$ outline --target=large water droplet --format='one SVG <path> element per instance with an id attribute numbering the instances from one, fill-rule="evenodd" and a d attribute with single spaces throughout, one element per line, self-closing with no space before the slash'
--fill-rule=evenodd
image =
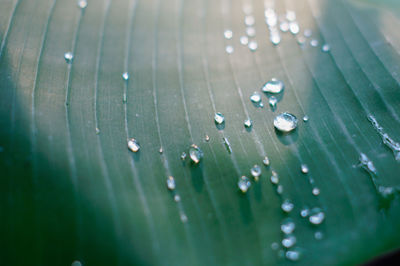
<path id="1" fill-rule="evenodd" d="M 140 148 L 140 146 L 136 139 L 132 138 L 130 139 L 128 139 L 128 146 L 129 150 L 131 150 L 133 152 L 138 152 Z"/>
<path id="2" fill-rule="evenodd" d="M 281 225 L 281 231 L 285 234 L 289 234 L 293 233 L 293 232 L 295 229 L 295 224 L 292 219 L 288 218 L 289 219 L 284 220 Z"/>
<path id="3" fill-rule="evenodd" d="M 192 144 L 189 150 L 189 154 L 190 158 L 191 159 L 193 163 L 198 164 L 201 160 L 203 157 L 203 153 L 201 149 L 196 145 L 194 144 Z"/>
<path id="4" fill-rule="evenodd" d="M 258 103 L 257 104 L 261 102 L 261 95 L 259 93 L 255 92 L 250 96 L 250 100 L 254 103 Z"/>
<path id="5" fill-rule="evenodd" d="M 293 246 L 296 242 L 296 237 L 292 235 L 289 235 L 282 239 L 282 245 L 287 248 L 289 248 Z"/>
<path id="6" fill-rule="evenodd" d="M 128 72 L 124 72 L 122 75 L 123 80 L 128 81 L 129 80 L 129 76 Z"/>
<path id="7" fill-rule="evenodd" d="M 225 39 L 232 39 L 233 35 L 233 32 L 230 30 L 226 30 L 225 29 L 224 34 Z"/>
<path id="8" fill-rule="evenodd" d="M 254 165 L 251 169 L 251 174 L 254 178 L 257 182 L 258 180 L 258 179 L 261 174 L 261 170 L 260 166 L 256 165 Z"/>
<path id="9" fill-rule="evenodd" d="M 215 123 L 219 125 L 223 123 L 224 123 L 225 119 L 222 113 L 218 112 L 216 114 L 215 112 L 214 119 Z"/>
<path id="10" fill-rule="evenodd" d="M 311 224 L 317 225 L 321 224 L 324 220 L 325 216 L 324 212 L 322 212 L 319 208 L 315 208 L 310 212 L 313 214 L 309 216 L 309 220 Z"/>
<path id="11" fill-rule="evenodd" d="M 286 112 L 276 116 L 274 120 L 274 125 L 276 129 L 280 131 L 285 133 L 294 130 L 297 126 L 298 122 L 297 118 L 293 114 L 287 113 Z"/>
<path id="12" fill-rule="evenodd" d="M 250 119 L 246 119 L 244 122 L 244 126 L 247 128 L 248 128 L 252 127 L 252 121 Z"/>
<path id="13" fill-rule="evenodd" d="M 282 203 L 281 208 L 284 212 L 288 213 L 292 211 L 294 207 L 294 205 L 290 200 L 286 200 Z"/>
<path id="14" fill-rule="evenodd" d="M 72 63 L 74 56 L 72 53 L 73 52 L 66 52 L 64 55 L 65 61 L 68 63 Z"/>
<path id="15" fill-rule="evenodd" d="M 167 182 L 167 188 L 170 190 L 174 190 L 176 187 L 176 185 L 174 177 L 170 176 L 167 179 L 166 184 Z"/>
<path id="16" fill-rule="evenodd" d="M 264 84 L 262 88 L 262 91 L 268 93 L 280 93 L 282 92 L 284 88 L 284 84 L 282 81 L 275 78 L 272 78 L 272 79 Z"/>
<path id="17" fill-rule="evenodd" d="M 239 189 L 244 193 L 246 193 L 249 188 L 250 188 L 251 184 L 250 180 L 249 178 L 245 176 L 241 176 L 239 179 L 238 184 Z"/>
<path id="18" fill-rule="evenodd" d="M 85 9 L 86 8 L 88 3 L 87 4 L 87 0 L 78 0 L 78 7 L 82 9 Z"/>

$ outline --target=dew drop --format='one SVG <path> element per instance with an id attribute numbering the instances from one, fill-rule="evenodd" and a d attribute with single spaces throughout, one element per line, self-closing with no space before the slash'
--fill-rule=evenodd
<path id="1" fill-rule="evenodd" d="M 196 145 L 194 144 L 192 144 L 189 150 L 189 154 L 190 158 L 191 159 L 193 163 L 198 164 L 201 160 L 203 157 L 203 153 L 201 149 Z"/>
<path id="2" fill-rule="evenodd" d="M 163 149 L 164 148 L 160 147 L 159 152 L 161 155 L 163 153 Z"/>
<path id="3" fill-rule="evenodd" d="M 280 34 L 271 34 L 270 39 L 271 43 L 275 45 L 278 45 L 280 43 L 281 39 L 279 35 Z"/>
<path id="4" fill-rule="evenodd" d="M 184 152 L 182 152 L 181 156 L 181 160 L 185 160 L 187 156 L 188 155 Z"/>
<path id="5" fill-rule="evenodd" d="M 329 52 L 330 50 L 330 45 L 328 44 L 324 44 L 321 49 L 323 52 Z"/>
<path id="6" fill-rule="evenodd" d="M 254 103 L 258 103 L 257 104 L 261 102 L 261 95 L 259 93 L 255 92 L 250 96 L 250 100 Z"/>
<path id="7" fill-rule="evenodd" d="M 128 144 L 127 142 L 129 150 L 131 150 L 131 151 L 136 153 L 137 152 L 139 151 L 140 147 L 140 146 L 136 139 L 132 138 L 130 139 L 128 139 Z"/>
<path id="8" fill-rule="evenodd" d="M 305 115 L 303 118 L 304 123 L 305 122 L 308 122 L 309 118 L 308 115 Z"/>
<path id="9" fill-rule="evenodd" d="M 167 182 L 167 188 L 170 190 L 175 190 L 176 186 L 175 180 L 174 177 L 170 176 L 167 179 L 166 184 Z"/>
<path id="10" fill-rule="evenodd" d="M 305 218 L 306 217 L 310 214 L 310 210 L 307 208 L 305 208 L 301 210 L 300 213 L 301 217 Z"/>
<path id="11" fill-rule="evenodd" d="M 289 248 L 293 246 L 294 244 L 295 246 L 296 241 L 296 237 L 292 235 L 289 235 L 282 239 L 282 244 L 284 247 Z"/>
<path id="12" fill-rule="evenodd" d="M 289 234 L 293 233 L 293 232 L 295 229 L 295 224 L 292 219 L 288 218 L 289 219 L 284 220 L 281 225 L 281 231 L 285 234 Z"/>
<path id="13" fill-rule="evenodd" d="M 248 27 L 247 26 L 246 31 L 247 36 L 252 37 L 254 37 L 256 35 L 256 31 L 254 27 Z"/>
<path id="14" fill-rule="evenodd" d="M 278 101 L 276 97 L 275 96 L 271 96 L 270 98 L 269 96 L 269 104 L 273 110 L 276 106 Z"/>
<path id="15" fill-rule="evenodd" d="M 266 155 L 263 160 L 263 164 L 266 166 L 269 166 L 270 165 L 270 161 L 268 157 Z"/>
<path id="16" fill-rule="evenodd" d="M 257 182 L 258 180 L 258 179 L 261 174 L 261 170 L 260 166 L 256 165 L 254 165 L 251 169 L 251 174 L 254 178 Z"/>
<path id="17" fill-rule="evenodd" d="M 71 63 L 72 63 L 74 56 L 72 53 L 73 52 L 66 52 L 64 55 L 65 61 L 70 64 Z"/>
<path id="18" fill-rule="evenodd" d="M 292 211 L 294 207 L 294 205 L 290 200 L 286 200 L 282 203 L 281 208 L 284 212 L 288 213 Z"/>
<path id="19" fill-rule="evenodd" d="M 122 75 L 123 80 L 128 81 L 129 80 L 129 76 L 128 72 L 124 72 Z"/>
<path id="20" fill-rule="evenodd" d="M 254 16 L 250 15 L 246 15 L 248 16 L 245 16 L 245 20 L 244 21 L 246 26 L 253 26 L 255 24 L 255 20 Z"/>
<path id="21" fill-rule="evenodd" d="M 312 193 L 314 196 L 318 196 L 320 193 L 320 189 L 316 187 L 312 189 Z"/>
<path id="22" fill-rule="evenodd" d="M 321 224 L 324 220 L 325 216 L 324 212 L 323 212 L 318 208 L 316 208 L 311 211 L 313 214 L 309 216 L 309 220 L 311 224 L 317 225 Z"/>
<path id="23" fill-rule="evenodd" d="M 279 182 L 279 177 L 277 173 L 273 170 L 272 169 L 272 174 L 270 178 L 271 183 L 277 185 Z"/>
<path id="24" fill-rule="evenodd" d="M 296 22 L 291 22 L 289 25 L 289 29 L 291 33 L 295 35 L 299 33 L 300 29 L 298 23 Z"/>
<path id="25" fill-rule="evenodd" d="M 225 49 L 228 54 L 232 54 L 234 51 L 234 50 L 233 46 L 229 45 L 228 46 L 227 45 Z"/>
<path id="26" fill-rule="evenodd" d="M 306 164 L 302 164 L 301 167 L 301 172 L 305 174 L 307 174 L 309 171 L 309 169 L 307 165 Z"/>
<path id="27" fill-rule="evenodd" d="M 286 251 L 285 255 L 288 260 L 294 261 L 298 261 L 300 258 L 300 252 L 296 250 L 288 250 L 290 251 Z"/>
<path id="28" fill-rule="evenodd" d="M 222 113 L 218 112 L 216 114 L 215 112 L 214 119 L 215 123 L 220 125 L 220 124 L 224 123 L 225 119 Z"/>
<path id="29" fill-rule="evenodd" d="M 323 233 L 319 231 L 318 231 L 314 233 L 314 236 L 316 240 L 321 240 L 323 237 Z"/>
<path id="30" fill-rule="evenodd" d="M 293 130 L 297 127 L 298 122 L 297 118 L 293 114 L 287 113 L 285 112 L 278 115 L 274 118 L 274 125 L 276 129 L 280 131 L 285 133 L 289 132 Z"/>
<path id="31" fill-rule="evenodd" d="M 233 32 L 230 30 L 226 30 L 225 29 L 224 34 L 225 39 L 232 39 L 233 35 Z"/>
<path id="32" fill-rule="evenodd" d="M 253 40 L 249 42 L 248 47 L 251 51 L 256 51 L 258 47 L 258 45 L 256 41 Z"/>
<path id="33" fill-rule="evenodd" d="M 275 78 L 272 78 L 272 79 L 264 84 L 262 88 L 262 91 L 268 93 L 275 93 L 273 94 L 281 93 L 285 87 L 283 82 L 282 81 Z"/>
<path id="34" fill-rule="evenodd" d="M 314 39 L 313 38 L 310 42 L 310 45 L 313 47 L 317 47 L 319 43 L 318 40 Z"/>
<path id="35" fill-rule="evenodd" d="M 245 176 L 241 176 L 239 179 L 238 184 L 239 189 L 244 193 L 246 193 L 247 192 L 251 185 L 250 179 L 249 178 Z"/>
<path id="36" fill-rule="evenodd" d="M 252 127 L 252 121 L 250 119 L 246 119 L 244 122 L 244 126 L 247 128 L 248 128 Z"/>
<path id="37" fill-rule="evenodd" d="M 240 43 L 243 45 L 248 45 L 248 43 L 249 41 L 247 36 L 241 36 L 240 39 Z"/>
<path id="38" fill-rule="evenodd" d="M 87 4 L 87 0 L 78 0 L 78 7 L 82 9 L 85 9 L 86 8 L 88 3 Z"/>

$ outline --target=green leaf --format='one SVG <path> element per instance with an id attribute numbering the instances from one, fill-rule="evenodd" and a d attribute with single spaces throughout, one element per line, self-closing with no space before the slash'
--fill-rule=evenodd
<path id="1" fill-rule="evenodd" d="M 313 33 L 304 46 L 299 45 L 295 35 L 280 32 L 282 42 L 274 47 L 269 40 L 269 32 L 265 23 L 263 1 L 217 1 L 109 0 L 89 1 L 86 9 L 80 10 L 75 1 L 51 0 L 0 0 L 0 19 L 0 223 L 2 242 L 0 265 L 68 265 L 78 260 L 84 265 L 262 265 L 291 264 L 280 247 L 276 250 L 270 246 L 282 241 L 281 223 L 288 217 L 295 222 L 296 249 L 300 251 L 299 265 L 360 264 L 400 246 L 399 164 L 390 148 L 382 142 L 382 130 L 377 130 L 367 118 L 371 114 L 394 142 L 400 142 L 400 32 L 399 4 L 395 1 L 331 1 L 325 0 L 275 1 L 274 9 L 279 14 L 294 10 L 301 30 L 311 29 Z M 287 85 L 275 111 L 269 108 L 266 96 L 262 95 L 265 108 L 257 108 L 249 100 L 250 95 L 274 76 Z M 238 41 L 245 33 L 243 4 L 253 6 L 258 47 L 253 53 Z M 274 129 L 273 120 L 276 115 L 287 111 L 297 116 L 300 124 L 294 132 L 284 135 Z M 247 193 L 240 193 L 237 183 L 240 175 L 250 176 L 250 169 L 255 163 L 263 167 L 259 182 L 253 181 Z M 305 206 L 323 209 L 326 217 L 321 225 L 314 226 L 299 214 Z M 197 144 L 205 155 L 198 165 L 180 159 L 182 152 L 188 153 L 191 144 Z M 376 176 L 359 166 L 360 153 L 365 154 L 377 168 Z M 273 170 L 278 173 L 283 190 L 281 196 L 269 180 Z M 140 142 L 140 150 L 134 154 L 126 147 L 129 137 Z M 225 115 L 224 127 L 216 127 L 213 118 L 217 111 Z M 286 215 L 280 208 L 285 199 L 294 203 L 294 209 Z M 176 189 L 170 192 L 165 185 L 169 175 L 175 177 Z M 393 189 L 394 193 L 385 199 L 379 186 Z M 229 41 L 222 36 L 225 29 L 233 30 L 233 38 Z M 63 54 L 70 51 L 75 56 L 70 64 L 66 62 Z M 242 123 L 249 117 L 254 126 L 247 130 Z M 321 52 L 321 45 L 327 43 L 332 48 L 328 53 Z M 300 173 L 301 163 L 308 166 L 309 174 Z M 235 47 L 232 55 L 224 52 L 227 45 Z M 319 41 L 318 47 L 311 47 L 309 41 L 314 38 Z M 262 161 L 267 155 L 272 165 L 265 167 Z M 320 189 L 318 197 L 311 193 L 314 186 Z M 130 73 L 128 82 L 121 79 L 124 72 Z M 224 137 L 230 142 L 231 154 L 227 149 Z M 322 233 L 322 240 L 314 239 L 317 232 Z M 301 121 L 304 115 L 309 115 L 309 122 Z"/>

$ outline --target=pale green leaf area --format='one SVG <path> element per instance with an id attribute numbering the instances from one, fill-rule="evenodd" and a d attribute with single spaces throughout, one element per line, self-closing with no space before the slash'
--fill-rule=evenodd
<path id="1" fill-rule="evenodd" d="M 393 142 L 400 142 L 400 5 L 399 1 L 291 0 L 268 1 L 279 16 L 293 9 L 300 29 L 299 35 L 280 32 L 281 42 L 276 46 L 271 43 L 264 15 L 264 0 L 88 0 L 88 6 L 82 11 L 74 0 L 0 0 L 0 234 L 1 238 L 0 265 L 71 265 L 75 260 L 84 265 L 345 265 L 362 264 L 377 256 L 400 247 L 400 164 L 367 117 L 372 114 Z M 270 110 L 267 95 L 262 94 L 263 108 L 256 107 L 249 98 L 254 91 L 259 91 L 264 83 L 274 77 L 284 81 L 285 90 L 278 98 L 276 110 Z M 240 36 L 245 35 L 244 8 L 246 4 L 252 7 L 249 12 L 254 16 L 257 47 L 253 52 L 239 42 Z M 274 117 L 283 112 L 289 112 L 298 117 L 298 128 L 291 133 L 281 134 L 273 126 Z M 282 246 L 281 225 L 288 217 L 295 223 L 296 244 L 288 249 Z M 313 225 L 299 214 L 304 207 L 321 209 L 326 217 L 320 225 Z M 182 152 L 188 153 L 191 144 L 196 144 L 205 154 L 199 165 L 181 159 Z M 366 154 L 376 168 L 376 176 L 359 166 L 360 153 Z M 238 181 L 243 174 L 252 180 L 247 194 L 239 192 Z M 127 147 L 127 138 L 135 138 L 140 144 L 140 150 L 134 154 Z M 279 175 L 282 194 L 277 194 L 277 186 L 269 182 L 273 170 Z M 257 183 L 250 175 L 250 167 L 260 165 L 262 173 Z M 312 36 L 301 46 L 296 40 L 307 29 L 312 29 Z M 280 208 L 285 199 L 295 204 L 292 212 L 286 213 Z M 217 128 L 213 117 L 217 111 L 224 115 L 225 123 Z M 175 191 L 167 190 L 167 176 L 173 176 L 176 184 Z M 297 262 L 286 258 L 288 250 L 300 253 Z M 392 188 L 394 193 L 385 197 L 378 187 Z M 69 50 L 74 59 L 68 64 L 63 57 Z M 232 29 L 233 39 L 224 38 L 225 29 Z M 248 117 L 254 125 L 248 130 L 243 124 Z M 322 44 L 330 44 L 330 52 L 321 52 Z M 301 163 L 309 167 L 308 175 L 301 172 Z M 262 165 L 265 155 L 270 159 L 270 167 Z M 309 45 L 312 39 L 319 40 L 316 48 Z M 234 47 L 231 55 L 225 51 L 228 45 Z M 230 141 L 231 154 L 222 139 Z M 321 192 L 316 196 L 311 193 L 316 186 Z M 120 75 L 129 72 L 128 82 Z M 309 121 L 303 122 L 303 115 L 308 115 Z"/>

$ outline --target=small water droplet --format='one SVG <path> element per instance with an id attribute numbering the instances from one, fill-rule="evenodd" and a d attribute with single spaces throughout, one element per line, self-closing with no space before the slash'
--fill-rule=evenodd
<path id="1" fill-rule="evenodd" d="M 247 26 L 246 31 L 247 36 L 252 37 L 254 37 L 256 35 L 256 31 L 254 27 L 248 27 Z"/>
<path id="2" fill-rule="evenodd" d="M 276 97 L 275 96 L 271 96 L 270 98 L 269 96 L 269 104 L 273 110 L 274 110 L 276 106 L 278 101 Z"/>
<path id="3" fill-rule="evenodd" d="M 277 173 L 273 170 L 272 169 L 272 174 L 270 178 L 271 183 L 277 185 L 279 182 L 279 177 Z"/>
<path id="4" fill-rule="evenodd" d="M 314 39 L 313 38 L 310 42 L 310 45 L 313 47 L 317 47 L 319 43 L 318 40 Z"/>
<path id="5" fill-rule="evenodd" d="M 124 72 L 122 75 L 123 80 L 128 81 L 129 80 L 129 76 L 128 72 Z"/>
<path id="6" fill-rule="evenodd" d="M 83 265 L 80 261 L 76 260 L 72 262 L 71 266 L 82 266 Z"/>
<path id="7" fill-rule="evenodd" d="M 257 182 L 259 178 L 259 177 L 261 174 L 261 170 L 260 166 L 256 165 L 254 165 L 251 169 L 251 174 L 254 178 Z"/>
<path id="8" fill-rule="evenodd" d="M 208 142 L 209 142 L 210 138 L 207 134 L 205 137 L 205 141 Z"/>
<path id="9" fill-rule="evenodd" d="M 189 154 L 190 158 L 191 159 L 193 163 L 198 164 L 201 160 L 203 157 L 203 153 L 201 149 L 196 145 L 194 144 L 192 144 L 189 150 Z"/>
<path id="10" fill-rule="evenodd" d="M 263 108 L 264 106 L 265 105 L 261 102 L 259 105 L 260 108 Z"/>
<path id="11" fill-rule="evenodd" d="M 187 214 L 181 213 L 180 216 L 181 221 L 184 223 L 186 223 L 188 220 L 187 216 L 185 215 Z"/>
<path id="12" fill-rule="evenodd" d="M 174 198 L 175 203 L 176 202 L 180 202 L 181 199 L 179 195 L 175 195 Z"/>
<path id="13" fill-rule="evenodd" d="M 85 9 L 86 8 L 88 3 L 87 4 L 87 0 L 78 0 L 78 7 L 82 9 Z"/>
<path id="14" fill-rule="evenodd" d="M 293 233 L 293 232 L 295 229 L 295 224 L 292 219 L 288 218 L 282 222 L 281 227 L 281 231 L 285 234 L 289 234 Z"/>
<path id="15" fill-rule="evenodd" d="M 360 159 L 359 157 L 360 165 L 360 166 L 366 170 L 368 172 L 373 175 L 376 175 L 377 173 L 377 171 L 373 163 L 364 153 L 360 153 Z"/>
<path id="16" fill-rule="evenodd" d="M 273 250 L 277 250 L 279 248 L 279 244 L 277 242 L 273 242 L 271 245 L 271 247 Z"/>
<path id="17" fill-rule="evenodd" d="M 276 191 L 279 195 L 283 193 L 283 186 L 282 185 L 278 185 L 276 189 Z"/>
<path id="18" fill-rule="evenodd" d="M 232 153 L 232 149 L 229 141 L 226 137 L 223 137 L 223 142 L 226 148 L 229 153 Z"/>
<path id="19" fill-rule="evenodd" d="M 234 50 L 233 46 L 229 45 L 228 46 L 227 45 L 225 49 L 228 54 L 232 54 L 234 51 Z"/>
<path id="20" fill-rule="evenodd" d="M 270 40 L 272 44 L 277 45 L 280 43 L 281 39 L 280 35 L 278 34 L 271 34 L 270 36 Z"/>
<path id="21" fill-rule="evenodd" d="M 285 87 L 283 82 L 282 81 L 275 78 L 272 78 L 272 79 L 264 84 L 262 88 L 262 91 L 268 93 L 275 93 L 273 94 L 281 93 Z"/>
<path id="22" fill-rule="evenodd" d="M 267 17 L 266 16 L 266 20 L 265 21 L 267 25 L 271 28 L 276 26 L 277 24 L 277 17 L 275 14 Z"/>
<path id="23" fill-rule="evenodd" d="M 254 16 L 250 15 L 246 15 L 248 16 L 245 16 L 245 20 L 244 21 L 246 26 L 253 26 L 255 24 L 255 20 Z"/>
<path id="24" fill-rule="evenodd" d="M 318 231 L 314 233 L 314 236 L 316 240 L 321 240 L 323 237 L 323 233 L 319 231 Z"/>
<path id="25" fill-rule="evenodd" d="M 305 218 L 306 217 L 310 214 L 310 209 L 306 208 L 305 208 L 303 209 L 302 209 L 300 213 L 301 217 Z"/>
<path id="26" fill-rule="evenodd" d="M 318 196 L 320 193 L 320 189 L 316 187 L 314 189 L 313 187 L 312 193 L 313 195 Z"/>
<path id="27" fill-rule="evenodd" d="M 224 123 L 225 119 L 222 113 L 218 112 L 216 114 L 215 112 L 214 119 L 215 123 L 219 125 L 223 123 Z"/>
<path id="28" fill-rule="evenodd" d="M 160 147 L 159 152 L 161 155 L 163 153 L 163 149 L 164 148 Z"/>
<path id="29" fill-rule="evenodd" d="M 286 19 L 289 21 L 295 21 L 296 19 L 296 14 L 295 12 L 291 10 L 287 10 L 286 15 Z"/>
<path id="30" fill-rule="evenodd" d="M 296 22 L 291 22 L 289 25 L 289 29 L 291 33 L 295 35 L 299 33 L 300 29 L 298 23 Z"/>
<path id="31" fill-rule="evenodd" d="M 247 128 L 248 128 L 252 127 L 252 121 L 250 119 L 246 119 L 244 122 L 244 126 Z"/>
<path id="32" fill-rule="evenodd" d="M 269 166 L 270 165 L 270 161 L 268 157 L 266 155 L 263 160 L 263 164 L 266 166 Z"/>
<path id="33" fill-rule="evenodd" d="M 232 39 L 233 35 L 233 32 L 230 30 L 226 30 L 225 29 L 224 34 L 225 39 Z"/>
<path id="34" fill-rule="evenodd" d="M 290 200 L 286 200 L 282 203 L 281 208 L 284 212 L 288 213 L 292 211 L 294 207 L 294 205 Z"/>
<path id="35" fill-rule="evenodd" d="M 305 44 L 306 40 L 303 36 L 298 36 L 297 39 L 297 43 L 301 46 L 303 46 Z"/>
<path id="36" fill-rule="evenodd" d="M 258 92 L 254 92 L 250 97 L 250 99 L 253 103 L 257 103 L 257 104 L 261 102 L 261 96 Z"/>
<path id="37" fill-rule="evenodd" d="M 287 32 L 289 29 L 289 23 L 286 21 L 282 21 L 280 24 L 280 30 L 283 32 Z"/>
<path id="38" fill-rule="evenodd" d="M 303 118 L 304 123 L 305 122 L 308 122 L 309 118 L 308 115 L 305 115 Z"/>
<path id="39" fill-rule="evenodd" d="M 136 153 L 137 152 L 139 151 L 140 147 L 140 146 L 136 139 L 132 138 L 130 139 L 128 139 L 128 147 L 130 151 L 131 149 L 131 151 Z"/>
<path id="40" fill-rule="evenodd" d="M 249 42 L 248 47 L 251 51 L 256 51 L 258 47 L 258 45 L 256 41 L 253 40 Z"/>
<path id="41" fill-rule="evenodd" d="M 323 52 L 329 52 L 330 50 L 330 45 L 328 44 L 324 44 L 321 49 Z"/>
<path id="42" fill-rule="evenodd" d="M 167 188 L 170 190 L 175 190 L 176 186 L 175 180 L 174 177 L 170 176 L 167 179 L 166 184 L 167 182 Z"/>
<path id="43" fill-rule="evenodd" d="M 310 212 L 313 214 L 309 216 L 309 220 L 311 224 L 317 225 L 321 224 L 324 220 L 325 216 L 324 212 L 322 212 L 319 208 L 315 208 Z"/>
<path id="44" fill-rule="evenodd" d="M 288 252 L 287 250 L 285 255 L 288 260 L 294 261 L 298 261 L 300 258 L 300 252 L 297 250 L 289 250 Z"/>
<path id="45" fill-rule="evenodd" d="M 312 34 L 312 30 L 310 29 L 305 29 L 304 32 L 304 36 L 308 38 L 309 36 L 310 38 Z"/>
<path id="46" fill-rule="evenodd" d="M 307 174 L 309 171 L 309 169 L 307 165 L 305 164 L 301 164 L 301 172 L 305 174 Z"/>
<path id="47" fill-rule="evenodd" d="M 181 160 L 185 160 L 187 156 L 186 152 L 182 152 L 181 156 Z"/>
<path id="48" fill-rule="evenodd" d="M 73 52 L 66 52 L 64 55 L 65 61 L 68 63 L 72 63 L 74 56 L 72 53 Z"/>
<path id="49" fill-rule="evenodd" d="M 95 131 L 97 136 L 98 135 L 100 134 L 100 129 L 96 127 Z"/>
<path id="50" fill-rule="evenodd" d="M 244 193 L 246 193 L 247 192 L 251 185 L 250 179 L 249 178 L 245 176 L 241 176 L 239 179 L 238 184 L 239 189 Z"/>
<path id="51" fill-rule="evenodd" d="M 249 41 L 247 36 L 241 36 L 240 39 L 240 43 L 243 45 L 248 45 L 248 43 Z"/>
<path id="52" fill-rule="evenodd" d="M 274 125 L 276 129 L 282 132 L 286 133 L 296 129 L 298 122 L 297 118 L 293 114 L 287 113 L 285 112 L 278 115 L 274 118 Z"/>
<path id="53" fill-rule="evenodd" d="M 289 235 L 282 239 L 282 244 L 284 247 L 289 248 L 295 245 L 296 241 L 296 237 L 292 235 Z"/>

